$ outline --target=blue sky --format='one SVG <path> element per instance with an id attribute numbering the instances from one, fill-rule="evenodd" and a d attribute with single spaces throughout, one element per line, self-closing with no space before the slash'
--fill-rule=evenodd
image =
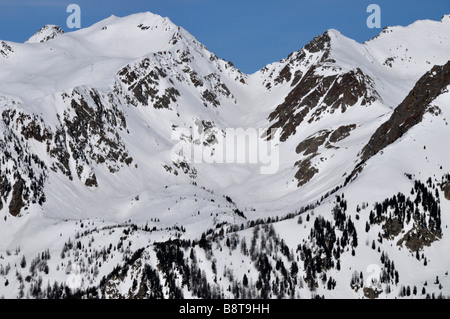
<path id="1" fill-rule="evenodd" d="M 168 17 L 175 23 L 185 28 L 213 52 L 222 58 L 229 60 L 246 73 L 252 73 L 268 64 L 286 57 L 290 52 L 298 50 L 317 35 L 331 28 L 337 29 L 347 36 L 361 42 L 371 38 L 382 30 L 370 29 L 366 26 L 366 20 L 369 15 L 366 11 L 367 6 L 373 2 L 381 7 L 381 26 L 396 25 L 407 25 L 419 19 L 440 20 L 443 14 L 450 14 L 450 0 L 295 0 L 116 0 L 0 0 L 0 39 L 19 42 L 23 42 L 45 24 L 58 24 L 67 32 L 66 20 L 69 14 L 65 10 L 70 3 L 78 4 L 82 11 L 82 27 L 87 27 L 111 15 L 122 16 L 138 12 L 149 11 Z"/>

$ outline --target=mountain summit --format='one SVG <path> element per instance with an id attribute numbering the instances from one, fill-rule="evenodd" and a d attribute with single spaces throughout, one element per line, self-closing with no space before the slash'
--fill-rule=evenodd
<path id="1" fill-rule="evenodd" d="M 53 25 L 45 25 L 36 33 L 26 41 L 26 43 L 30 43 L 45 42 L 51 40 L 55 38 L 59 35 L 64 33 L 64 32 L 59 26 Z"/>

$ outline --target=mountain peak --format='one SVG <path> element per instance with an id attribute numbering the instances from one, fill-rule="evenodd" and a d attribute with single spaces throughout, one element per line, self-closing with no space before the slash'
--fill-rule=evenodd
<path id="1" fill-rule="evenodd" d="M 331 40 L 329 31 L 326 31 L 326 32 L 322 34 L 317 36 L 304 47 L 308 52 L 313 53 L 314 53 L 325 50 L 330 47 L 330 42 Z"/>
<path id="2" fill-rule="evenodd" d="M 137 13 L 133 14 L 122 17 L 111 15 L 107 18 L 93 25 L 92 27 L 97 26 L 101 26 L 102 27 L 110 25 L 121 25 L 129 27 L 133 25 L 137 26 L 142 25 L 150 28 L 144 30 L 147 30 L 153 27 L 152 30 L 158 27 L 178 28 L 169 18 L 165 17 L 146 11 L 147 12 Z"/>
<path id="3" fill-rule="evenodd" d="M 343 35 L 339 30 L 331 28 L 332 29 L 328 29 L 325 33 L 329 35 L 329 36 L 333 36 L 337 37 L 339 36 L 343 36 Z"/>
<path id="4" fill-rule="evenodd" d="M 185 51 L 187 47 L 196 50 L 202 50 L 203 48 L 190 33 L 175 24 L 168 18 L 148 12 L 138 13 L 122 17 L 118 17 L 113 15 L 88 27 L 72 32 L 66 34 L 67 36 L 61 37 L 61 45 L 65 47 L 72 45 L 70 42 L 74 41 L 81 51 L 85 52 L 90 55 L 95 54 L 101 54 L 101 56 L 128 58 L 137 58 L 151 53 L 180 50 Z"/>
<path id="5" fill-rule="evenodd" d="M 339 31 L 335 29 L 329 29 L 322 34 L 315 37 L 312 41 L 307 44 L 304 48 L 311 53 L 315 53 L 321 51 L 328 51 L 332 45 L 333 40 L 334 41 L 339 41 L 343 39 L 346 40 L 350 40 L 350 39 L 346 37 Z"/>
<path id="6" fill-rule="evenodd" d="M 31 43 L 46 42 L 55 38 L 59 35 L 64 33 L 64 32 L 59 26 L 55 25 L 46 25 L 41 28 L 41 29 L 28 39 L 25 43 Z"/>

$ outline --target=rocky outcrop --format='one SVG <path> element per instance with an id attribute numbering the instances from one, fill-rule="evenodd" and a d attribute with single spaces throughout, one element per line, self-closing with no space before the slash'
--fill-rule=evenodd
<path id="1" fill-rule="evenodd" d="M 409 130 L 422 121 L 424 115 L 427 111 L 431 102 L 439 96 L 450 84 L 450 62 L 442 66 L 435 66 L 420 79 L 412 90 L 400 105 L 394 111 L 390 119 L 378 128 L 362 151 L 361 159 L 365 161 L 400 138 Z"/>
<path id="2" fill-rule="evenodd" d="M 437 192 L 436 185 L 431 182 L 431 177 L 424 183 L 418 180 L 414 181 L 414 187 L 408 197 L 401 193 L 386 200 L 382 203 L 375 203 L 374 210 L 369 213 L 369 225 L 382 224 L 382 232 L 378 235 L 390 241 L 396 240 L 398 247 L 404 246 L 413 252 L 419 252 L 425 247 L 431 246 L 433 242 L 439 241 L 442 237 L 442 228 L 441 211 L 439 197 L 436 196 Z M 424 207 L 420 209 L 417 207 Z"/>
<path id="3" fill-rule="evenodd" d="M 348 125 L 342 126 L 340 127 L 331 134 L 329 141 L 332 143 L 336 143 L 346 138 L 350 135 L 350 132 L 356 128 L 356 125 L 354 124 L 350 124 L 352 125 Z"/>
<path id="4" fill-rule="evenodd" d="M 20 207 L 30 203 L 42 203 L 46 200 L 43 191 L 43 185 L 47 175 L 46 171 L 47 167 L 43 164 L 42 155 L 29 154 L 30 150 L 27 141 L 31 140 L 43 144 L 44 148 L 51 159 L 50 169 L 55 172 L 60 171 L 72 181 L 75 175 L 88 187 L 98 187 L 98 182 L 94 172 L 93 165 L 105 165 L 112 174 L 119 171 L 122 166 L 131 165 L 133 160 L 129 155 L 118 133 L 126 129 L 125 115 L 118 109 L 113 96 L 107 96 L 94 89 L 88 90 L 78 88 L 69 93 L 63 93 L 61 97 L 67 108 L 63 113 L 56 116 L 59 122 L 59 126 L 53 127 L 46 125 L 41 115 L 25 113 L 19 109 L 7 109 L 2 112 L 2 122 L 6 127 L 7 133 L 2 141 L 4 161 L 12 161 L 11 167 L 18 168 L 20 164 L 24 168 L 18 171 L 18 175 L 13 180 L 5 165 L 3 182 L 5 186 L 1 195 L 5 201 L 10 193 L 13 192 L 13 198 L 11 202 L 10 213 L 17 215 L 20 211 Z M 32 195 L 27 199 L 19 200 L 21 193 Z"/>
<path id="5" fill-rule="evenodd" d="M 298 172 L 294 175 L 298 182 L 298 187 L 300 187 L 304 185 L 310 181 L 319 171 L 319 170 L 312 165 L 311 160 L 314 156 L 310 156 L 310 157 L 304 160 L 296 162 L 295 164 L 298 168 Z"/>
<path id="6" fill-rule="evenodd" d="M 25 42 L 28 43 L 46 42 L 55 38 L 61 34 L 65 33 L 64 32 L 59 26 L 53 25 L 45 25 L 36 33 Z"/>
<path id="7" fill-rule="evenodd" d="M 44 192 L 44 184 L 47 179 L 47 167 L 43 161 L 31 149 L 27 140 L 32 138 L 33 134 L 28 135 L 27 133 L 32 132 L 25 129 L 31 127 L 30 122 L 33 117 L 14 111 L 6 110 L 2 112 L 2 119 L 0 122 L 0 129 L 3 133 L 0 137 L 0 148 L 2 151 L 0 155 L 0 209 L 7 208 L 9 213 L 14 216 L 18 216 L 32 204 L 37 204 L 42 205 L 46 200 Z M 41 137 L 38 131 L 43 132 L 37 128 L 41 124 L 36 116 L 35 120 L 34 131 L 37 137 Z M 23 130 L 24 135 L 20 135 Z"/>
<path id="8" fill-rule="evenodd" d="M 448 183 L 443 187 L 444 195 L 445 193 L 445 198 L 448 200 L 450 200 L 450 183 Z"/>
<path id="9" fill-rule="evenodd" d="M 300 65 L 304 66 L 308 68 L 316 63 L 334 62 L 335 61 L 329 58 L 331 44 L 331 40 L 328 31 L 316 37 L 303 48 L 299 51 L 291 53 L 288 57 L 280 62 L 283 66 L 281 68 L 270 69 L 266 67 L 261 70 L 262 74 L 269 72 L 267 78 L 263 83 L 266 88 L 270 90 L 271 88 L 282 84 L 291 82 L 291 86 L 295 87 L 303 76 L 304 72 L 296 68 Z"/>
<path id="10" fill-rule="evenodd" d="M 323 145 L 329 136 L 331 132 L 328 130 L 322 130 L 317 133 L 313 136 L 310 137 L 303 141 L 297 146 L 296 150 L 297 154 L 303 153 L 303 155 L 308 156 L 306 155 L 314 154 L 318 151 L 319 147 Z"/>
<path id="11" fill-rule="evenodd" d="M 450 61 L 442 66 L 435 66 L 423 76 L 419 80 L 414 87 L 403 101 L 394 111 L 390 118 L 377 129 L 363 149 L 360 154 L 361 159 L 346 179 L 345 184 L 353 181 L 364 168 L 368 160 L 379 152 L 399 139 L 413 127 L 422 122 L 424 115 L 428 112 L 435 115 L 439 115 L 441 110 L 429 104 L 440 95 L 445 92 L 450 84 Z"/>
<path id="12" fill-rule="evenodd" d="M 131 96 L 126 96 L 129 103 L 136 106 L 140 104 L 147 106 L 151 104 L 157 109 L 168 108 L 171 101 L 176 101 L 176 96 L 179 96 L 179 92 L 173 87 L 165 89 L 162 94 L 160 93 L 159 84 L 160 79 L 167 77 L 167 74 L 160 68 L 151 64 L 150 58 L 145 58 L 139 62 L 140 63 L 127 65 L 118 72 L 118 75 L 121 82 L 127 86 L 127 91 L 131 93 Z"/>
<path id="13" fill-rule="evenodd" d="M 450 174 L 447 174 L 442 177 L 442 182 L 439 184 L 437 184 L 441 186 L 440 187 L 441 191 L 444 192 L 444 195 L 447 200 L 450 200 Z"/>
<path id="14" fill-rule="evenodd" d="M 335 130 L 322 130 L 304 140 L 297 146 L 296 150 L 297 154 L 301 154 L 307 158 L 296 162 L 295 164 L 298 168 L 295 178 L 298 180 L 298 187 L 302 186 L 311 180 L 319 171 L 312 163 L 313 160 L 320 155 L 320 148 L 325 147 L 329 149 L 333 148 L 336 149 L 340 149 L 335 144 L 349 136 L 351 131 L 357 127 L 355 124 L 341 126 Z M 320 159 L 325 162 L 326 158 L 323 157 Z"/>
<path id="15" fill-rule="evenodd" d="M 318 36 L 317 36 L 305 46 L 305 50 L 306 50 L 311 53 L 325 52 L 326 54 L 324 58 L 323 57 L 324 61 L 328 56 L 329 50 L 331 45 L 330 44 L 331 40 L 328 31 L 324 33 Z"/>
<path id="16" fill-rule="evenodd" d="M 1 41 L 0 44 L 0 55 L 3 57 L 7 58 L 10 54 L 10 53 L 14 52 L 14 51 L 13 47 L 4 41 Z"/>
<path id="17" fill-rule="evenodd" d="M 11 215 L 15 216 L 19 215 L 21 210 L 24 206 L 25 205 L 22 199 L 23 195 L 24 188 L 23 181 L 21 180 L 17 180 L 14 185 L 12 191 L 12 197 L 9 206 L 9 211 Z"/>
<path id="18" fill-rule="evenodd" d="M 298 127 L 304 120 L 310 122 L 319 120 L 325 113 L 333 113 L 339 109 L 343 112 L 360 101 L 361 105 L 368 105 L 379 98 L 378 94 L 374 89 L 373 81 L 358 68 L 347 73 L 327 76 L 319 75 L 316 71 L 318 67 L 313 67 L 304 75 L 292 91 L 288 94 L 283 103 L 278 106 L 269 116 L 269 120 L 273 123 L 271 128 L 282 128 L 281 139 L 283 141 L 287 140 L 290 136 L 295 134 Z"/>

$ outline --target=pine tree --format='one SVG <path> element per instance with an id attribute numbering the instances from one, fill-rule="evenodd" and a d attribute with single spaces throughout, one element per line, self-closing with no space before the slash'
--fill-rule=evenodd
<path id="1" fill-rule="evenodd" d="M 25 256 L 23 254 L 23 256 L 20 263 L 21 268 L 25 268 L 26 266 L 27 265 Z"/>
<path id="2" fill-rule="evenodd" d="M 435 284 L 437 284 L 435 285 L 439 284 L 439 278 L 437 275 L 434 283 Z"/>
<path id="3" fill-rule="evenodd" d="M 242 282 L 244 287 L 247 287 L 248 285 L 248 279 L 245 273 L 243 277 L 243 282 Z"/>

